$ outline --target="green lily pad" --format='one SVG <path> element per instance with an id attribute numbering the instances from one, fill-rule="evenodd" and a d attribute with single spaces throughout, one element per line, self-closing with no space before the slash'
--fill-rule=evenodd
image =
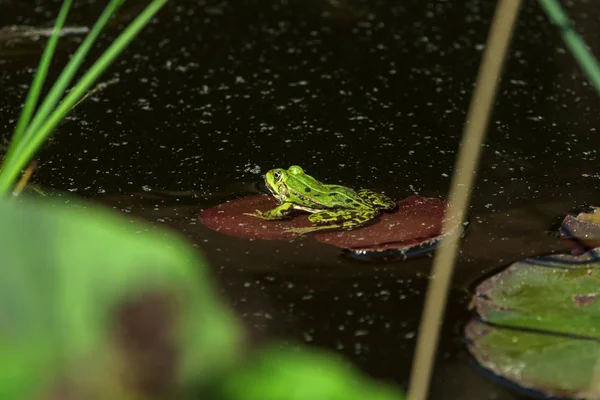
<path id="1" fill-rule="evenodd" d="M 207 275 L 204 261 L 191 246 L 175 234 L 152 228 L 149 224 L 129 220 L 99 207 L 81 205 L 65 200 L 61 202 L 29 199 L 18 203 L 0 202 L 0 248 L 3 263 L 0 273 L 0 376 L 4 377 L 0 385 L 0 399 L 31 398 L 32 393 L 46 393 L 66 384 L 70 390 L 93 390 L 91 382 L 113 382 L 124 367 L 136 388 L 158 376 L 172 389 L 186 382 L 205 380 L 232 364 L 237 357 L 241 332 L 232 314 L 219 301 Z M 169 371 L 159 371 L 164 362 L 170 366 Z M 101 388 L 103 395 L 112 389 Z"/>
<path id="2" fill-rule="evenodd" d="M 600 358 L 600 252 L 590 251 L 582 255 L 555 255 L 524 259 L 478 285 L 472 304 L 480 317 L 467 325 L 466 334 L 469 349 L 481 365 L 499 375 L 529 389 L 537 390 L 549 395 L 586 398 L 596 363 Z"/>
<path id="3" fill-rule="evenodd" d="M 537 390 L 549 395 L 562 397 L 585 398 L 591 382 L 592 375 L 600 350 L 600 343 L 592 340 L 521 331 L 494 326 L 475 320 L 467 325 L 466 335 L 470 342 L 469 349 L 483 366 L 498 375 L 526 388 Z"/>

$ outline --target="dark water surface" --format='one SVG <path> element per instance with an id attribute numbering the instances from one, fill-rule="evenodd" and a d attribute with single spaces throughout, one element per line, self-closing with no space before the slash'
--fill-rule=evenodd
<path id="1" fill-rule="evenodd" d="M 337 249 L 309 239 L 286 242 L 253 241 L 225 236 L 201 226 L 197 212 L 226 200 L 255 192 L 262 174 L 271 168 L 300 164 L 312 175 L 330 182 L 381 190 L 398 199 L 417 194 L 445 197 L 467 108 L 495 2 L 483 1 L 224 0 L 172 1 L 101 80 L 120 80 L 80 105 L 67 122 L 60 126 L 52 144 L 41 155 L 35 181 L 47 188 L 87 197 L 157 223 L 175 227 L 204 250 L 226 295 L 257 341 L 280 337 L 340 351 L 369 374 L 407 385 L 431 257 L 399 262 L 366 263 L 344 258 Z M 473 199 L 470 231 L 464 242 L 449 303 L 431 399 L 519 399 L 525 397 L 478 373 L 461 343 L 462 326 L 470 316 L 466 309 L 472 287 L 481 277 L 522 257 L 565 249 L 550 231 L 562 216 L 583 206 L 600 203 L 597 178 L 581 176 L 598 172 L 599 100 L 535 2 L 527 2 L 521 15 L 493 117 Z M 0 43 L 1 124 L 7 135 L 12 129 L 45 40 Z M 51 26 L 60 2 L 0 0 L 0 25 Z M 591 1 L 563 2 L 594 53 L 600 56 L 600 3 Z M 90 26 L 105 2 L 77 0 L 68 25 Z M 146 2 L 132 1 L 126 3 L 100 43 L 103 48 Z M 63 65 L 82 37 L 73 34 L 62 39 L 55 67 Z"/>

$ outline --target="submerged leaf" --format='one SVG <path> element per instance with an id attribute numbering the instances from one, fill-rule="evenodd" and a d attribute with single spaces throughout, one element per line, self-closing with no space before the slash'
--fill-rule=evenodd
<path id="1" fill-rule="evenodd" d="M 359 251 L 378 251 L 392 249 L 406 249 L 436 240 L 440 235 L 442 222 L 446 209 L 446 203 L 439 199 L 422 197 L 415 195 L 397 202 L 398 209 L 389 213 L 383 213 L 369 225 L 348 231 L 319 232 L 313 236 L 318 240 L 341 248 Z M 229 201 L 199 213 L 201 222 L 211 229 L 233 236 L 249 238 L 279 240 L 290 240 L 298 236 L 285 231 L 291 228 L 315 226 L 307 218 L 307 213 L 299 213 L 291 219 L 272 221 L 264 220 L 243 214 L 271 209 L 277 205 L 275 199 L 268 195 L 255 195 Z"/>
<path id="2" fill-rule="evenodd" d="M 473 305 L 480 317 L 469 324 L 466 329 L 469 348 L 480 364 L 498 374 L 522 386 L 556 396 L 585 396 L 590 384 L 596 361 L 600 359 L 600 303 L 595 300 L 600 294 L 600 252 L 590 251 L 582 255 L 555 255 L 524 259 L 478 285 L 473 301 Z"/>
<path id="3" fill-rule="evenodd" d="M 0 42 L 4 41 L 31 40 L 37 40 L 41 37 L 47 37 L 51 36 L 54 30 L 53 28 L 43 28 L 31 26 L 23 26 L 13 25 L 11 26 L 7 26 L 0 28 Z M 89 32 L 89 28 L 84 26 L 67 26 L 60 29 L 58 33 L 59 36 L 74 35 L 82 35 Z"/>

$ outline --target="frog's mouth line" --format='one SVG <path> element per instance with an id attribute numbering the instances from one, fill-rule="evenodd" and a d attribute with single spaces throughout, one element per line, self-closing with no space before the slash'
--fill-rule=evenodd
<path id="1" fill-rule="evenodd" d="M 284 196 L 281 194 L 277 193 L 271 185 L 266 185 L 269 191 L 278 202 L 280 204 L 282 204 L 285 200 Z"/>

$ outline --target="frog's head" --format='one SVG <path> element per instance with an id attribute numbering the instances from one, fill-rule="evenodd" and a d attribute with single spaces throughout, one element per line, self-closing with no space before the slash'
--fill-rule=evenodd
<path id="1" fill-rule="evenodd" d="M 285 202 L 289 198 L 290 194 L 288 188 L 291 182 L 298 176 L 305 174 L 302 168 L 294 165 L 287 170 L 280 168 L 273 169 L 268 171 L 265 176 L 265 184 L 274 197 L 281 203 Z"/>
<path id="2" fill-rule="evenodd" d="M 287 171 L 281 168 L 277 168 L 268 171 L 265 176 L 265 183 L 268 189 L 279 202 L 283 203 L 289 195 L 286 184 L 288 176 Z"/>

